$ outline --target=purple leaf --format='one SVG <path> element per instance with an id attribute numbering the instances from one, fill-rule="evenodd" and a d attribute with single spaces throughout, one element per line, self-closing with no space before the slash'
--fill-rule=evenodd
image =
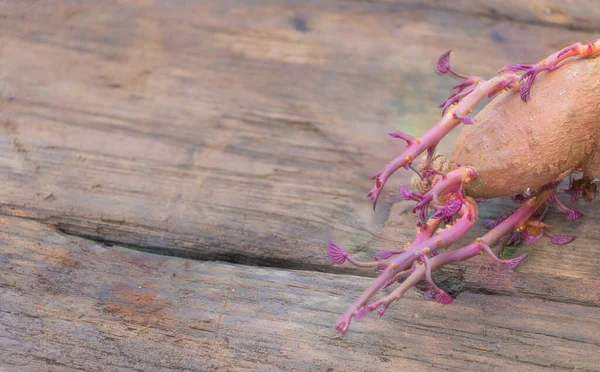
<path id="1" fill-rule="evenodd" d="M 400 190 L 400 194 L 404 200 L 411 200 L 412 198 L 412 194 L 403 184 Z"/>
<path id="2" fill-rule="evenodd" d="M 439 303 L 444 305 L 452 303 L 454 299 L 444 291 L 438 288 L 431 288 L 429 289 L 423 293 L 423 298 L 427 300 L 434 300 Z"/>
<path id="3" fill-rule="evenodd" d="M 450 304 L 452 303 L 454 299 L 449 295 L 445 292 L 441 290 L 439 290 L 435 298 L 438 303 L 446 305 L 446 304 Z"/>
<path id="4" fill-rule="evenodd" d="M 420 201 L 424 198 L 423 197 L 422 195 L 408 190 L 403 184 L 400 190 L 400 194 L 403 199 L 408 200 Z"/>
<path id="5" fill-rule="evenodd" d="M 463 116 L 457 112 L 453 113 L 453 115 L 454 119 L 461 119 L 462 123 L 467 124 L 474 124 L 474 120 L 470 118 L 467 116 Z"/>
<path id="6" fill-rule="evenodd" d="M 400 254 L 404 252 L 404 250 L 388 250 L 390 251 L 385 251 L 378 254 L 377 257 L 377 258 L 382 259 L 387 259 L 394 255 Z"/>
<path id="7" fill-rule="evenodd" d="M 469 117 L 465 116 L 462 117 L 462 122 L 465 124 L 474 124 L 474 120 Z"/>
<path id="8" fill-rule="evenodd" d="M 337 245 L 330 239 L 329 238 L 328 250 L 327 254 L 331 261 L 337 264 L 343 264 L 345 261 L 348 255 L 348 253 L 343 249 Z"/>
<path id="9" fill-rule="evenodd" d="M 453 215 L 459 212 L 460 208 L 462 207 L 462 203 L 459 199 L 455 199 L 455 200 L 450 201 L 445 204 L 445 208 L 447 209 L 449 215 Z"/>
<path id="10" fill-rule="evenodd" d="M 513 269 L 524 260 L 527 256 L 527 254 L 520 256 L 513 259 L 507 260 L 503 260 L 502 264 L 506 267 L 510 269 Z"/>
<path id="11" fill-rule="evenodd" d="M 450 70 L 450 56 L 451 50 L 450 50 L 443 54 L 442 54 L 438 60 L 436 68 L 436 73 L 441 74 L 445 74 L 449 72 Z"/>
<path id="12" fill-rule="evenodd" d="M 526 102 L 529 100 L 530 96 L 530 91 L 534 81 L 538 72 L 537 70 L 531 69 L 521 76 L 520 81 L 525 83 L 521 83 L 520 88 L 520 96 L 523 101 Z"/>
<path id="13" fill-rule="evenodd" d="M 584 214 L 576 210 L 571 210 L 568 215 L 568 220 L 570 221 L 574 221 L 584 216 Z"/>
<path id="14" fill-rule="evenodd" d="M 567 244 L 571 242 L 576 238 L 575 236 L 565 235 L 555 235 L 551 237 L 551 242 L 552 244 L 561 245 Z"/>
<path id="15" fill-rule="evenodd" d="M 433 215 L 432 218 L 438 219 L 451 217 L 452 216 L 456 214 L 460 209 L 462 205 L 461 201 L 457 199 L 448 202 Z"/>

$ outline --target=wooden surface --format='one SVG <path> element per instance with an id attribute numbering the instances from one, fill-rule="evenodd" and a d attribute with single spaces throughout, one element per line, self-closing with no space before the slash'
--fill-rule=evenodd
<path id="1" fill-rule="evenodd" d="M 191 368 L 369 369 L 389 362 L 407 369 L 540 367 L 597 369 L 598 324 L 593 321 L 600 302 L 600 259 L 597 202 L 581 206 L 587 218 L 570 224 L 553 210 L 548 217 L 554 232 L 579 236 L 569 247 L 555 247 L 542 240 L 527 250 L 531 257 L 514 272 L 488 272 L 479 258 L 443 271 L 437 278 L 460 299 L 445 308 L 412 297 L 396 305 L 393 315 L 361 322 L 347 338 L 337 339 L 331 330 L 336 318 L 369 282 L 353 275 L 373 274 L 330 265 L 324 252 L 328 236 L 362 258 L 404 245 L 415 232 L 411 203 L 399 200 L 395 192 L 411 176 L 405 172 L 391 179 L 375 213 L 365 196 L 371 186 L 368 176 L 398 154 L 400 144 L 385 135 L 394 129 L 421 134 L 439 119 L 438 106 L 454 82 L 434 75 L 435 60 L 442 53 L 453 48 L 453 64 L 462 71 L 488 77 L 506 63 L 531 63 L 572 42 L 598 39 L 600 11 L 594 1 L 459 1 L 451 3 L 434 1 L 189 1 L 26 1 L 0 1 L 0 214 L 7 216 L 2 264 L 23 269 L 2 271 L 0 308 L 7 337 L 2 339 L 0 356 L 8 368 L 18 369 L 19 360 L 32 368 L 96 370 L 95 360 L 109 355 L 115 369 Z M 213 324 L 226 299 L 228 277 L 249 284 L 240 305 L 226 314 L 228 335 Z M 54 274 L 53 249 L 72 251 L 74 266 Z M 146 286 L 157 285 L 147 308 L 144 293 L 132 293 L 139 303 L 122 300 L 142 277 Z M 503 199 L 482 204 L 482 217 L 498 216 L 512 206 Z M 75 240 L 86 247 L 109 244 L 89 256 L 74 249 Z M 166 256 L 232 262 L 242 266 L 184 261 Z M 171 335 L 184 335 L 185 348 L 175 347 Z M 117 289 L 90 288 L 91 278 Z M 178 271 L 182 262 L 189 262 L 194 272 Z M 455 133 L 440 148 L 449 153 Z M 210 324 L 193 329 L 198 319 L 210 319 Z M 263 306 L 272 306 L 273 318 L 261 313 Z M 156 268 L 173 267 L 174 278 Z M 480 223 L 468 238 L 484 231 Z M 135 253 L 115 246 L 160 254 Z M 66 344 L 66 333 L 79 338 Z M 124 279 L 118 270 L 133 270 Z M 146 270 L 137 260 L 152 262 Z M 257 346 L 242 345 L 254 337 Z M 436 352 L 423 352 L 426 344 Z"/>
<path id="2" fill-rule="evenodd" d="M 59 233 L 37 222 L 16 218 L 2 218 L 0 242 L 3 252 L 0 256 L 1 305 L 0 312 L 0 359 L 4 368 L 17 371 L 66 370 L 159 370 L 291 370 L 314 371 L 381 370 L 523 370 L 591 370 L 598 367 L 600 308 L 539 300 L 465 293 L 451 307 L 429 302 L 412 293 L 382 318 L 358 322 L 347 337 L 337 335 L 331 325 L 348 304 L 348 296 L 356 296 L 370 280 L 362 277 L 196 261 L 136 252 L 114 246 L 110 247 Z"/>

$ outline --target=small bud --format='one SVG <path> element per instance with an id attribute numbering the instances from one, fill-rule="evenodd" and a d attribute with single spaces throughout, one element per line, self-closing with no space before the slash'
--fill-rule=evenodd
<path id="1" fill-rule="evenodd" d="M 470 118 L 467 116 L 463 116 L 459 113 L 458 112 L 454 112 L 453 114 L 453 118 L 456 119 L 461 119 L 462 123 L 465 124 L 474 124 L 474 120 Z"/>
<path id="2" fill-rule="evenodd" d="M 401 139 L 407 142 L 407 144 L 411 144 L 415 139 L 413 136 L 406 134 L 402 132 L 392 132 L 388 134 L 393 138 L 396 138 Z"/>

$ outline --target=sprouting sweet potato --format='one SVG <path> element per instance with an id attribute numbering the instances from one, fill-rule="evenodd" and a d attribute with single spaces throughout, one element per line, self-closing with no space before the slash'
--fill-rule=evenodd
<path id="1" fill-rule="evenodd" d="M 406 141 L 407 147 L 400 155 L 371 177 L 376 183 L 368 195 L 374 207 L 386 182 L 393 173 L 400 168 L 411 169 L 418 174 L 413 180 L 413 190 L 402 187 L 399 194 L 405 199 L 417 202 L 413 211 L 419 213 L 416 239 L 402 248 L 380 253 L 373 262 L 361 262 L 350 256 L 346 250 L 330 241 L 327 254 L 337 265 L 347 261 L 360 267 L 371 267 L 382 271 L 371 285 L 338 320 L 336 327 L 341 334 L 347 331 L 351 320 L 376 310 L 382 316 L 390 304 L 402 297 L 405 292 L 424 278 L 430 287 L 424 296 L 443 304 L 449 304 L 454 300 L 433 282 L 431 272 L 438 267 L 485 253 L 497 264 L 510 270 L 518 265 L 527 255 L 507 260 L 497 258 L 490 247 L 505 237 L 508 244 L 531 244 L 545 236 L 554 244 L 568 244 L 575 236 L 551 234 L 542 220 L 548 203 L 552 203 L 572 221 L 581 218 L 582 214 L 560 202 L 557 186 L 566 177 L 571 177 L 570 187 L 566 192 L 574 203 L 581 195 L 587 201 L 596 196 L 595 178 L 600 177 L 600 57 L 600 40 L 586 44 L 577 43 L 556 52 L 536 64 L 516 64 L 502 67 L 496 76 L 487 80 L 458 72 L 450 66 L 450 52 L 444 53 L 438 61 L 436 72 L 460 79 L 449 98 L 442 105 L 442 118 L 430 131 L 418 138 L 400 132 L 390 133 L 392 137 Z M 440 253 L 454 244 L 476 223 L 478 214 L 477 198 L 493 198 L 512 195 L 522 205 L 513 213 L 485 223 L 489 232 L 464 247 L 451 251 Z M 436 146 L 445 135 L 460 124 L 464 126 L 455 146 L 452 160 L 434 154 Z M 388 295 L 374 302 L 369 302 L 378 291 L 398 282 L 398 287 Z M 477 104 L 487 97 L 495 97 L 474 119 L 469 116 Z M 418 170 L 413 165 L 414 160 L 424 152 L 428 156 Z M 574 172 L 582 172 L 583 176 L 577 180 L 572 177 Z"/>

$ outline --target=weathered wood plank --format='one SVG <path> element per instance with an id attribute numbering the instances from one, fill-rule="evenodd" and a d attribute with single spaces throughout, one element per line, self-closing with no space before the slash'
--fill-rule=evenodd
<path id="1" fill-rule="evenodd" d="M 599 370 L 600 312 L 599 308 L 537 300 L 464 293 L 453 305 L 445 306 L 422 300 L 412 292 L 380 318 L 369 318 L 356 324 L 346 337 L 338 337 L 332 327 L 335 320 L 369 280 L 360 277 L 196 261 L 137 252 L 117 247 L 104 247 L 97 243 L 59 233 L 42 224 L 18 218 L 1 218 L 0 224 L 0 368 L 7 371 L 132 370 L 305 370 L 309 371 L 340 370 L 510 370 L 514 371 L 559 370 Z"/>
<path id="2" fill-rule="evenodd" d="M 331 236 L 363 258 L 403 245 L 413 234 L 414 219 L 410 203 L 398 200 L 396 190 L 410 175 L 394 177 L 375 214 L 364 196 L 370 187 L 369 175 L 398 153 L 398 144 L 384 134 L 396 129 L 420 134 L 440 117 L 437 108 L 453 82 L 435 77 L 433 66 L 438 54 L 453 47 L 456 65 L 475 74 L 489 76 L 506 63 L 532 61 L 574 41 L 595 38 L 591 33 L 552 29 L 537 24 L 521 25 L 466 13 L 466 3 L 461 3 L 465 13 L 414 4 L 348 2 L 339 0 L 303 2 L 288 1 L 146 2 L 132 1 L 60 2 L 45 6 L 30 1 L 2 2 L 0 80 L 2 128 L 0 135 L 0 213 L 42 220 L 68 233 L 172 255 L 309 269 L 333 270 L 324 253 L 326 239 Z M 582 238 L 567 249 L 537 244 L 520 274 L 510 274 L 510 281 L 520 280 L 518 287 L 505 285 L 508 279 L 487 283 L 476 274 L 480 260 L 458 273 L 459 285 L 476 286 L 482 291 L 515 293 L 598 305 L 598 286 L 591 286 L 600 266 L 600 254 L 596 244 L 595 211 L 588 206 L 587 219 L 565 227 Z M 482 215 L 500 214 L 506 203 L 495 206 L 482 205 Z M 447 151 L 453 142 L 451 137 L 441 148 Z"/>
<path id="3" fill-rule="evenodd" d="M 452 5 L 459 11 L 499 19 L 527 24 L 537 24 L 576 30 L 584 30 L 599 33 L 600 12 L 597 1 L 592 0 L 563 1 L 559 0 L 539 0 L 527 1 L 511 0 L 507 1 L 487 0 L 470 1 L 466 0 L 461 0 Z"/>
<path id="4" fill-rule="evenodd" d="M 445 2 L 434 0 L 415 1 L 411 0 L 367 0 L 376 3 L 390 3 L 400 7 L 407 7 L 425 9 L 432 11 L 441 11 L 477 17 L 483 17 L 514 24 L 541 25 L 553 28 L 573 30 L 582 30 L 590 32 L 599 32 L 600 11 L 595 0 L 562 1 L 558 0 L 534 0 L 528 1 L 510 0 L 506 1 L 490 0 L 458 0 L 450 2 Z M 497 34 L 494 38 L 500 41 L 503 37 Z"/>

